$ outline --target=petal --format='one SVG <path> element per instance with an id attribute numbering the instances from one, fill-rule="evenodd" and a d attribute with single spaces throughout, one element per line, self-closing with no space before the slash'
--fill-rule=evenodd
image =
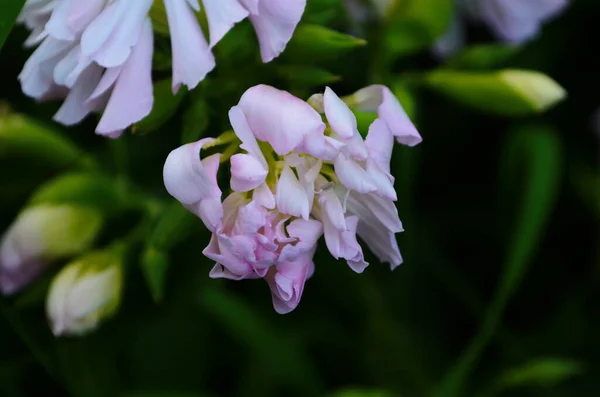
<path id="1" fill-rule="evenodd" d="M 236 136 L 240 139 L 242 143 L 239 147 L 245 150 L 259 161 L 265 169 L 268 169 L 268 165 L 260 148 L 256 140 L 256 138 L 241 107 L 235 106 L 229 110 L 229 119 Z"/>
<path id="2" fill-rule="evenodd" d="M 194 204 L 204 199 L 213 197 L 213 183 L 210 176 L 200 160 L 200 153 L 203 144 L 213 139 L 211 138 L 205 138 L 194 143 L 186 144 L 170 152 L 165 162 L 163 170 L 163 177 L 165 186 L 170 195 L 182 203 L 188 205 Z"/>
<path id="3" fill-rule="evenodd" d="M 389 89 L 382 85 L 372 85 L 357 91 L 353 96 L 360 110 L 369 111 L 377 111 L 379 116 L 386 124 L 391 133 L 395 136 L 398 142 L 412 147 L 420 143 L 422 139 L 415 127 L 397 99 Z"/>
<path id="4" fill-rule="evenodd" d="M 398 216 L 398 212 L 393 201 L 382 198 L 374 194 L 360 195 L 352 192 L 347 199 L 348 211 L 359 216 L 362 222 L 368 223 L 374 227 L 390 231 L 396 233 L 404 231 L 403 226 Z"/>
<path id="5" fill-rule="evenodd" d="M 129 1 L 119 0 L 110 3 L 104 10 L 86 29 L 81 38 L 82 53 L 93 58 L 100 65 L 108 68 L 124 64 L 138 45 L 138 40 L 142 40 L 141 34 L 147 34 L 144 30 L 149 11 L 154 0 L 145 0 Z"/>
<path id="6" fill-rule="evenodd" d="M 214 47 L 233 26 L 248 16 L 248 11 L 236 0 L 203 0 L 204 7 L 208 22 L 210 35 L 210 48 Z"/>
<path id="7" fill-rule="evenodd" d="M 77 82 L 71 90 L 60 108 L 53 118 L 56 121 L 65 125 L 72 125 L 81 121 L 92 109 L 86 102 L 86 100 L 96 87 L 102 76 L 103 68 L 94 64 L 89 67 L 81 75 Z"/>
<path id="8" fill-rule="evenodd" d="M 346 188 L 362 193 L 369 193 L 377 190 L 377 186 L 373 182 L 365 170 L 353 160 L 349 159 L 341 153 L 335 160 L 334 167 L 336 174 L 340 181 Z"/>
<path id="9" fill-rule="evenodd" d="M 263 183 L 254 190 L 253 194 L 252 199 L 261 205 L 268 209 L 274 209 L 276 204 L 275 201 L 275 197 L 273 193 L 266 183 Z"/>
<path id="10" fill-rule="evenodd" d="M 367 148 L 369 153 L 369 157 L 375 161 L 383 172 L 389 174 L 394 140 L 393 136 L 385 124 L 381 119 L 376 119 L 370 126 L 365 142 Z"/>
<path id="11" fill-rule="evenodd" d="M 322 121 L 321 116 L 304 101 L 286 92 L 264 85 L 257 85 L 247 90 L 240 100 L 239 105 L 246 117 L 251 130 L 257 139 L 270 143 L 276 153 L 283 156 L 295 149 L 303 140 L 305 136 L 312 134 L 322 134 L 325 129 L 325 125 Z"/>
<path id="12" fill-rule="evenodd" d="M 311 255 L 306 255 L 294 261 L 278 264 L 275 271 L 270 272 L 265 278 L 271 290 L 274 308 L 277 313 L 281 314 L 285 314 L 290 312 L 296 308 L 301 298 L 306 280 L 311 276 L 314 271 L 314 263 L 312 262 Z"/>
<path id="13" fill-rule="evenodd" d="M 348 106 L 328 87 L 326 87 L 324 95 L 324 109 L 327 120 L 334 132 L 344 140 L 351 139 L 354 135 L 358 135 L 357 122 L 356 118 Z"/>
<path id="14" fill-rule="evenodd" d="M 264 182 L 268 172 L 258 160 L 251 155 L 243 154 L 235 154 L 230 158 L 231 168 L 231 180 L 230 182 L 232 190 L 240 192 L 246 192 L 256 188 Z"/>
<path id="15" fill-rule="evenodd" d="M 215 60 L 209 48 L 193 11 L 185 1 L 179 0 L 164 0 L 170 30 L 173 59 L 173 91 L 176 92 L 181 84 L 184 84 L 191 89 L 197 86 L 215 66 Z"/>
<path id="16" fill-rule="evenodd" d="M 366 169 L 367 174 L 371 177 L 371 181 L 375 184 L 377 188 L 376 193 L 383 198 L 394 201 L 398 200 L 397 199 L 397 195 L 393 185 L 393 177 L 389 174 L 383 172 L 373 159 L 367 160 Z"/>
<path id="17" fill-rule="evenodd" d="M 67 25 L 66 21 L 71 5 L 72 0 L 64 0 L 57 3 L 45 28 L 48 34 L 52 37 L 59 40 L 71 41 L 75 39 L 75 32 L 71 31 Z"/>
<path id="18" fill-rule="evenodd" d="M 285 165 L 277 183 L 276 196 L 277 205 L 279 212 L 290 215 L 300 217 L 304 219 L 308 219 L 309 213 L 309 204 L 304 187 L 301 184 L 289 166 Z"/>
<path id="19" fill-rule="evenodd" d="M 82 33 L 87 26 L 91 24 L 94 19 L 98 16 L 105 6 L 105 0 L 70 0 L 71 4 L 66 23 L 70 30 L 75 33 L 78 34 Z"/>
<path id="20" fill-rule="evenodd" d="M 306 4 L 306 0 L 288 0 L 284 1 L 276 0 L 260 0 L 258 3 L 258 13 L 250 15 L 250 19 L 256 32 L 259 41 L 261 56 L 264 63 L 269 62 L 280 54 L 285 48 L 292 36 L 295 29 L 303 14 Z"/>
<path id="21" fill-rule="evenodd" d="M 101 135 L 110 134 L 124 129 L 147 116 L 151 111 L 153 104 L 153 89 L 151 72 L 153 48 L 153 35 L 150 19 L 144 23 L 140 37 L 131 55 L 123 67 L 115 84 L 108 104 L 96 130 Z"/>
<path id="22" fill-rule="evenodd" d="M 211 197 L 200 200 L 199 204 L 191 211 L 199 216 L 209 230 L 214 232 L 221 227 L 223 215 L 223 206 L 221 202 L 221 192 L 218 186 L 217 179 L 217 175 L 220 162 L 220 154 L 218 153 L 210 156 L 202 160 L 202 165 L 206 174 L 208 175 L 211 181 Z"/>
<path id="23" fill-rule="evenodd" d="M 252 14 L 258 14 L 259 10 L 258 6 L 259 0 L 239 0 L 240 3 Z"/>
<path id="24" fill-rule="evenodd" d="M 346 230 L 347 228 L 344 211 L 342 204 L 340 200 L 336 194 L 332 189 L 327 189 L 320 192 L 318 201 L 321 207 L 321 212 L 326 216 L 327 216 L 335 228 L 339 230 Z"/>

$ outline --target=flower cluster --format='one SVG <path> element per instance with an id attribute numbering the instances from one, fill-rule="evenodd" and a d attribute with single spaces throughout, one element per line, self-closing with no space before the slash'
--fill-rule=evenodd
<path id="1" fill-rule="evenodd" d="M 78 123 L 91 112 L 103 113 L 95 132 L 110 137 L 118 137 L 124 129 L 148 115 L 153 105 L 152 69 L 153 41 L 152 21 L 149 16 L 152 7 L 164 7 L 170 30 L 173 59 L 173 90 L 177 91 L 181 84 L 194 88 L 216 65 L 211 50 L 237 22 L 248 17 L 256 30 L 263 62 L 269 62 L 283 51 L 304 11 L 307 0 L 203 0 L 204 12 L 208 21 L 209 41 L 204 38 L 196 13 L 201 10 L 198 0 L 95 0 L 28 0 L 19 18 L 32 32 L 25 45 L 38 47 L 26 63 L 19 77 L 24 93 L 38 100 L 64 98 L 64 103 L 54 117 L 56 121 L 66 125 Z"/>
<path id="2" fill-rule="evenodd" d="M 211 241 L 202 253 L 216 262 L 210 273 L 210 277 L 233 279 L 264 278 L 271 289 L 275 311 L 286 314 L 298 305 L 306 281 L 314 271 L 313 255 L 321 235 L 332 257 L 344 259 L 353 270 L 359 273 L 367 267 L 358 235 L 379 259 L 394 268 L 403 262 L 394 235 L 403 230 L 394 202 L 397 198 L 390 169 L 390 163 L 394 139 L 403 144 L 413 146 L 421 142 L 421 137 L 398 101 L 387 87 L 374 85 L 360 90 L 343 101 L 328 87 L 323 94 L 316 94 L 306 102 L 286 92 L 264 85 L 258 85 L 247 90 L 238 103 L 228 113 L 233 132 L 216 139 L 208 138 L 177 148 L 169 154 L 164 167 L 164 182 L 169 193 L 200 218 L 212 233 Z M 371 124 L 365 140 L 359 133 L 355 116 L 348 104 L 357 109 L 378 112 L 378 118 Z M 232 192 L 223 200 L 217 181 L 219 166 L 225 159 L 230 161 L 230 185 Z M 201 159 L 201 151 L 215 146 L 226 141 L 241 151 L 226 159 L 220 152 Z"/>

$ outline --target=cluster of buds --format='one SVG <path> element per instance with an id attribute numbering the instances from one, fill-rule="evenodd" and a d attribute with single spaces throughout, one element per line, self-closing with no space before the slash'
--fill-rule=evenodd
<path id="1" fill-rule="evenodd" d="M 342 100 L 328 87 L 323 94 L 315 94 L 306 102 L 288 93 L 269 86 L 260 85 L 248 89 L 228 114 L 234 133 L 227 133 L 216 139 L 208 138 L 179 147 L 170 153 L 164 165 L 164 182 L 169 193 L 200 218 L 212 233 L 211 240 L 202 253 L 216 262 L 210 273 L 210 277 L 233 279 L 264 278 L 271 289 L 275 310 L 279 313 L 291 312 L 298 304 L 306 281 L 314 272 L 313 258 L 318 241 L 322 235 L 332 257 L 344 259 L 353 270 L 360 274 L 367 266 L 361 245 L 357 241 L 358 235 L 379 259 L 390 264 L 392 269 L 403 263 L 394 234 L 403 230 L 394 202 L 397 198 L 390 169 L 390 163 L 394 140 L 411 147 L 421 142 L 421 137 L 398 101 L 387 87 L 375 85 L 365 88 Z M 359 133 L 356 118 L 349 105 L 358 110 L 378 112 L 378 117 L 370 126 L 365 140 Z M 221 163 L 228 160 L 230 164 L 230 194 L 222 200 L 223 194 L 217 183 L 217 174 Z M 202 159 L 201 152 L 222 143 L 229 143 L 234 150 L 226 149 L 226 153 L 235 153 L 230 158 L 218 152 Z"/>
<path id="2" fill-rule="evenodd" d="M 173 59 L 173 90 L 177 91 L 181 84 L 194 88 L 215 66 L 212 49 L 237 22 L 248 17 L 256 30 L 263 62 L 269 62 L 283 51 L 291 37 L 304 11 L 306 0 L 202 0 L 208 22 L 210 41 L 205 40 L 196 15 L 200 8 L 198 0 L 80 0 L 28 0 L 19 18 L 32 32 L 25 45 L 38 47 L 26 63 L 19 77 L 24 94 L 39 100 L 64 98 L 64 103 L 53 119 L 65 125 L 76 124 L 90 113 L 97 112 L 103 113 L 96 130 L 98 134 L 110 137 L 118 137 L 124 129 L 148 115 L 153 105 L 152 67 L 153 45 L 153 32 L 151 14 L 165 15 L 169 26 Z"/>

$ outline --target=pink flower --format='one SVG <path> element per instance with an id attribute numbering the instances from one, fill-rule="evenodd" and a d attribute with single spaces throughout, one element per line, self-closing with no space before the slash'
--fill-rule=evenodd
<path id="1" fill-rule="evenodd" d="M 63 105 L 54 118 L 64 125 L 76 124 L 90 113 L 103 113 L 96 132 L 107 137 L 118 137 L 124 129 L 146 117 L 152 109 L 153 99 L 151 73 L 153 49 L 153 33 L 149 13 L 154 0 L 35 0 L 27 0 L 19 19 L 32 33 L 25 43 L 27 47 L 40 44 L 25 65 L 20 77 L 23 93 L 38 100 L 64 99 Z M 198 0 L 163 0 L 170 29 L 173 58 L 173 92 L 177 91 L 183 83 L 192 90 L 216 66 L 211 50 L 237 22 L 249 16 L 256 29 L 264 62 L 268 62 L 281 53 L 290 39 L 304 11 L 306 0 L 275 1 L 271 0 L 202 0 L 209 26 L 210 42 L 206 41 L 195 14 L 201 9 Z"/>
<path id="2" fill-rule="evenodd" d="M 355 117 L 347 104 L 328 88 L 323 95 L 313 96 L 309 102 L 312 106 L 286 92 L 261 84 L 249 89 L 229 112 L 230 122 L 240 142 L 239 152 L 229 158 L 231 169 L 231 193 L 220 203 L 221 192 L 216 184 L 217 165 L 210 167 L 206 163 L 211 157 L 201 160 L 200 151 L 203 146 L 213 146 L 219 142 L 206 139 L 177 148 L 167 158 L 164 171 L 165 185 L 170 194 L 199 216 L 213 233 L 209 245 L 202 253 L 217 263 L 210 272 L 211 277 L 238 280 L 250 278 L 264 278 L 271 288 L 275 310 L 279 313 L 287 313 L 297 307 L 306 280 L 314 271 L 313 256 L 320 236 L 324 235 L 326 245 L 332 256 L 346 260 L 351 269 L 361 274 L 368 265 L 357 237 L 361 238 L 378 258 L 394 268 L 403 262 L 394 235 L 403 230 L 394 202 L 397 198 L 390 166 L 394 137 L 411 146 L 422 139 L 387 87 L 375 86 L 364 89 L 347 99 L 353 105 L 378 111 L 380 117 L 371 125 L 366 140 L 360 135 Z M 211 203 L 213 219 L 207 221 L 207 214 L 195 209 L 204 206 L 208 199 Z M 325 113 L 325 123 L 319 112 Z"/>

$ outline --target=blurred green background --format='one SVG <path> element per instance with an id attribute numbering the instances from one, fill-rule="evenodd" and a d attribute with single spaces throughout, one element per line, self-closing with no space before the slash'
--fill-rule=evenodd
<path id="1" fill-rule="evenodd" d="M 175 219 L 163 234 L 168 263 L 151 293 L 143 258 L 161 215 L 128 259 L 125 291 L 119 312 L 86 337 L 54 339 L 46 321 L 43 301 L 48 282 L 59 267 L 52 268 L 28 292 L 11 298 L 0 298 L 0 397 L 51 395 L 80 397 L 331 396 L 347 397 L 426 396 L 592 396 L 600 393 L 600 297 L 598 220 L 600 216 L 600 137 L 593 113 L 599 108 L 600 63 L 595 42 L 600 5 L 597 0 L 577 0 L 535 40 L 482 69 L 524 68 L 543 72 L 561 84 L 569 94 L 565 101 L 543 114 L 507 117 L 460 104 L 428 87 L 423 76 L 442 65 L 429 51 L 434 38 L 444 31 L 452 11 L 452 1 L 420 0 L 383 20 L 372 19 L 363 24 L 353 23 L 340 0 L 310 0 L 301 26 L 285 53 L 272 64 L 261 65 L 254 36 L 248 21 L 237 26 L 216 48 L 217 67 L 195 91 L 170 99 L 168 37 L 157 36 L 155 63 L 157 114 L 115 142 L 94 135 L 94 117 L 71 129 L 50 122 L 59 103 L 36 103 L 22 94 L 16 77 L 30 53 L 21 47 L 27 32 L 19 26 L 10 35 L 0 53 L 0 130 L 6 127 L 1 118 L 16 113 L 76 144 L 103 172 L 153 198 L 164 219 Z M 208 279 L 212 263 L 201 254 L 210 236 L 201 223 L 182 215 L 162 186 L 162 164 L 170 150 L 201 135 L 214 136 L 228 129 L 227 111 L 247 88 L 260 82 L 273 85 L 305 98 L 329 85 L 341 96 L 373 83 L 383 83 L 394 89 L 425 139 L 416 149 L 396 148 L 392 166 L 399 198 L 398 207 L 406 231 L 398 236 L 405 263 L 392 273 L 366 250 L 370 267 L 360 276 L 330 257 L 323 247 L 315 254 L 316 274 L 307 282 L 300 306 L 284 317 L 274 313 L 266 284 L 260 280 L 239 282 Z M 0 139 L 0 230 L 5 230 L 38 185 L 82 165 L 53 158 L 51 149 L 20 145 L 14 150 Z M 139 221 L 137 212 L 125 211 L 108 219 L 98 246 L 122 237 Z M 317 25 L 367 40 L 333 37 L 328 45 L 313 40 L 323 37 Z M 470 43 L 491 43 L 493 39 L 485 27 L 469 27 Z"/>

